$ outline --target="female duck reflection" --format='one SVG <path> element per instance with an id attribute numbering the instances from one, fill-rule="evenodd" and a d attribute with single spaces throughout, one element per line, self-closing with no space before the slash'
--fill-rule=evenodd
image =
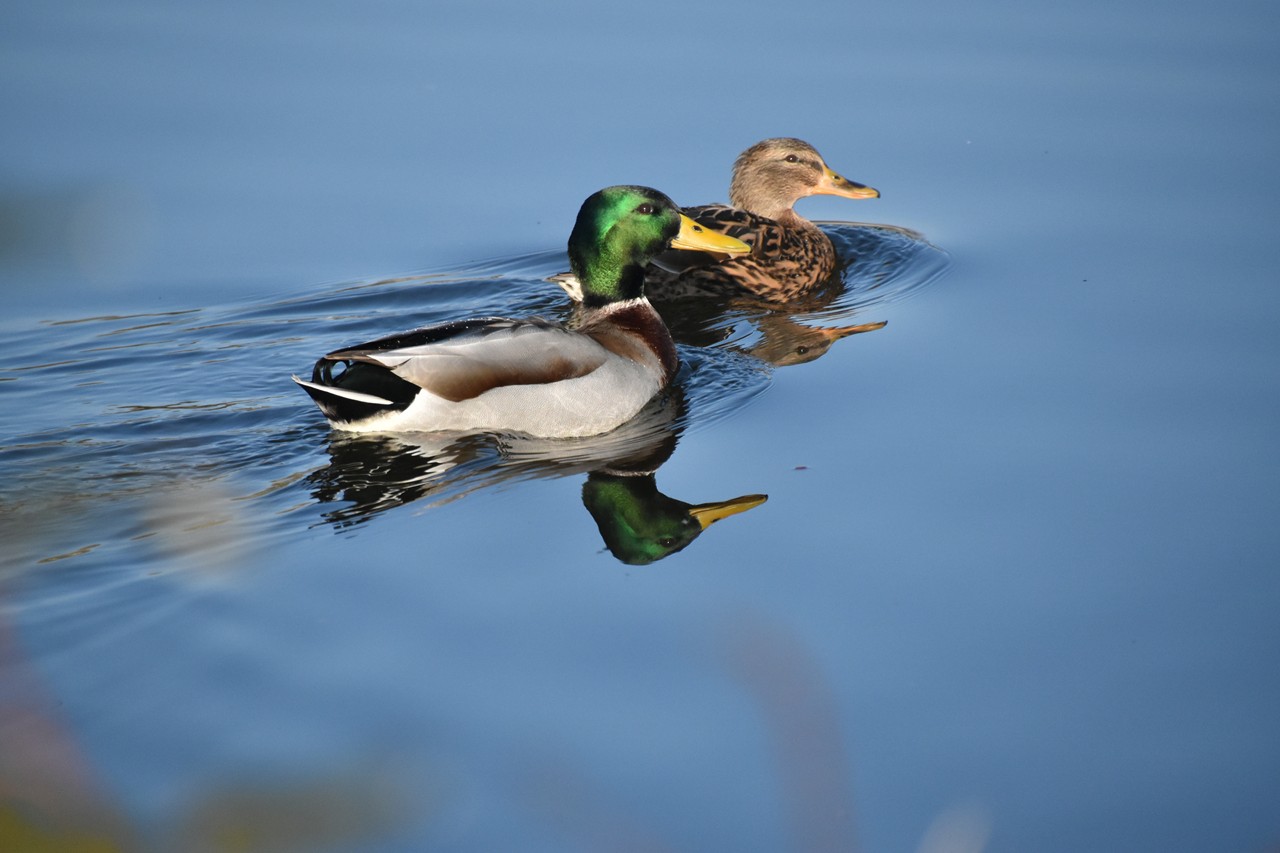
<path id="1" fill-rule="evenodd" d="M 662 494 L 656 483 L 656 472 L 673 454 L 684 423 L 684 396 L 679 385 L 647 406 L 636 418 L 609 434 L 573 440 L 546 440 L 528 437 L 485 435 L 454 436 L 424 433 L 373 436 L 333 433 L 329 442 L 330 465 L 307 476 L 305 484 L 320 503 L 345 503 L 324 513 L 325 520 L 341 529 L 364 522 L 385 510 L 430 498 L 430 506 L 445 504 L 480 489 L 510 481 L 588 473 L 581 496 L 612 556 L 629 565 L 650 564 L 685 548 L 717 520 L 754 508 L 768 500 L 766 495 L 753 494 L 693 505 Z"/>

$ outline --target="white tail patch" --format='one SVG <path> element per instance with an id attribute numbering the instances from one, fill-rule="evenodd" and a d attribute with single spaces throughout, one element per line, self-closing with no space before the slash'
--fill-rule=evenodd
<path id="1" fill-rule="evenodd" d="M 379 405 L 394 405 L 393 401 L 373 395 L 335 387 L 322 385 L 303 380 L 295 375 L 291 375 L 292 380 L 301 386 L 313 389 L 322 393 L 364 403 Z"/>
<path id="2" fill-rule="evenodd" d="M 582 286 L 576 276 L 571 272 L 564 272 L 549 277 L 549 281 L 557 283 L 568 295 L 575 302 L 583 302 Z"/>

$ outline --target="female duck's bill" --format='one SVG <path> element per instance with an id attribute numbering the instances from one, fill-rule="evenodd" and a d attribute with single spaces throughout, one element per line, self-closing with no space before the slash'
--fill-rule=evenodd
<path id="1" fill-rule="evenodd" d="M 584 311 L 573 329 L 538 318 L 476 318 L 415 330 L 332 352 L 317 360 L 310 381 L 292 378 L 311 396 L 334 428 L 355 431 L 402 431 L 521 432 L 544 437 L 586 436 L 607 432 L 629 419 L 670 382 L 678 365 L 675 348 L 665 324 L 644 296 L 644 268 L 655 254 L 672 246 L 733 255 L 750 251 L 743 242 L 705 227 L 684 215 L 666 195 L 647 187 L 615 186 L 596 192 L 583 203 L 568 243 L 570 263 L 582 286 Z"/>

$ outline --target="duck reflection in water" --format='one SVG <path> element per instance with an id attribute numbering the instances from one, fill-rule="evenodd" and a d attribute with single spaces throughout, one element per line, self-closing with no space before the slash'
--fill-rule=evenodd
<path id="1" fill-rule="evenodd" d="M 769 314 L 757 318 L 755 325 L 761 336 L 760 340 L 740 351 L 778 367 L 802 364 L 813 361 L 827 353 L 834 343 L 850 335 L 877 330 L 886 326 L 884 321 L 836 327 L 811 326 L 797 321 L 792 316 L 783 314 Z"/>
<path id="2" fill-rule="evenodd" d="M 692 505 L 660 493 L 655 472 L 672 456 L 685 423 L 685 397 L 678 386 L 654 400 L 635 418 L 608 434 L 579 439 L 542 439 L 516 435 L 425 433 L 382 435 L 329 434 L 330 464 L 306 477 L 303 484 L 320 504 L 339 504 L 322 512 L 323 520 L 341 531 L 368 521 L 386 510 L 425 500 L 425 508 L 444 505 L 479 490 L 531 478 L 551 478 L 587 473 L 582 500 L 596 523 L 608 551 L 621 562 L 638 565 L 652 563 L 686 547 L 716 521 L 763 504 L 768 496 L 756 494 Z"/>
<path id="3" fill-rule="evenodd" d="M 677 304 L 654 300 L 654 305 L 664 317 L 674 340 L 688 346 L 723 349 L 747 355 L 776 367 L 791 366 L 811 362 L 826 354 L 836 342 L 852 335 L 884 328 L 888 322 L 882 321 L 843 325 L 827 325 L 831 322 L 849 318 L 855 311 L 839 307 L 838 300 L 847 292 L 841 282 L 785 308 L 742 297 L 723 298 L 682 299 Z"/>
<path id="4" fill-rule="evenodd" d="M 866 307 L 897 297 L 934 278 L 945 266 L 945 257 L 916 232 L 894 226 L 847 223 L 826 223 L 822 225 L 835 247 L 838 263 L 835 273 L 822 284 L 782 304 L 748 294 L 652 299 L 654 305 L 664 316 L 674 339 L 684 345 L 725 349 L 746 354 L 778 368 L 807 363 L 825 355 L 836 342 L 856 334 L 885 328 L 887 322 L 848 323 Z M 553 278 L 573 296 L 573 292 L 559 276 Z"/>
<path id="5" fill-rule="evenodd" d="M 590 473 L 583 487 L 583 503 L 594 518 L 608 550 L 620 561 L 632 565 L 645 565 L 664 558 L 686 547 L 713 523 L 723 518 L 749 510 L 765 502 L 768 496 L 758 494 L 746 495 L 728 500 L 692 505 L 672 498 L 658 491 L 654 473 L 630 474 L 597 471 Z"/>

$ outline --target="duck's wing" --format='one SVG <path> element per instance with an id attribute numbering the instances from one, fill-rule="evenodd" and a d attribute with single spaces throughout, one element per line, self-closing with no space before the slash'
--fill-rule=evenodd
<path id="1" fill-rule="evenodd" d="M 331 352 L 317 361 L 310 382 L 294 378 L 319 402 L 322 397 L 336 410 L 325 414 L 347 421 L 382 410 L 406 408 L 421 390 L 453 402 L 471 399 L 499 386 L 542 384 L 583 376 L 599 368 L 609 357 L 609 352 L 589 336 L 537 318 L 515 320 L 482 317 L 412 331 Z"/>
<path id="2" fill-rule="evenodd" d="M 781 229 L 780 225 L 773 220 L 729 205 L 712 204 L 687 209 L 687 214 L 702 224 L 741 240 L 754 248 L 757 240 L 771 229 Z"/>
<path id="3" fill-rule="evenodd" d="M 712 204 L 684 209 L 686 214 L 702 225 L 742 241 L 752 248 L 752 255 L 758 255 L 765 246 L 776 246 L 784 237 L 784 228 L 773 220 L 728 205 Z M 670 273 L 679 274 L 691 269 L 720 263 L 732 257 L 724 254 L 684 250 L 668 250 L 654 258 L 653 265 Z"/>

